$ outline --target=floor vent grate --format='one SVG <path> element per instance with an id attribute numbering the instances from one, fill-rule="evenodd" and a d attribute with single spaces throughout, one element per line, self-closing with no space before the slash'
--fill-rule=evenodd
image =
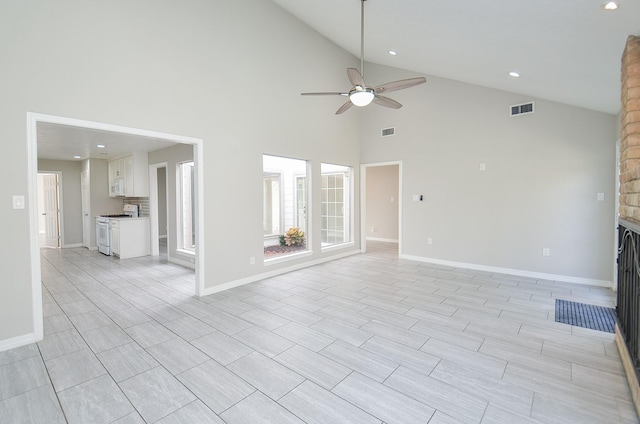
<path id="1" fill-rule="evenodd" d="M 611 333 L 615 331 L 616 314 L 614 309 L 605 307 L 556 299 L 555 310 L 555 321 L 561 323 Z"/>

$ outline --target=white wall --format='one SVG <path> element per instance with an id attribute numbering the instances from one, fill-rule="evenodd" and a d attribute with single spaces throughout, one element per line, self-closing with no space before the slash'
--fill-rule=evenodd
<path id="1" fill-rule="evenodd" d="M 398 111 L 372 106 L 363 113 L 362 163 L 403 160 L 403 254 L 418 258 L 546 274 L 586 282 L 606 284 L 612 280 L 614 219 L 616 116 L 439 78 L 427 76 L 427 84 L 388 95 L 405 105 Z M 368 69 L 368 82 L 375 84 L 416 75 L 405 71 L 372 65 Z M 509 106 L 535 100 L 535 114 L 512 118 L 508 116 Z M 395 137 L 380 138 L 380 129 L 395 126 Z M 412 194 L 424 194 L 424 202 L 412 202 Z M 596 201 L 597 193 L 605 193 L 605 202 Z M 541 256 L 544 247 L 550 248 L 550 257 Z M 480 171 L 480 163 L 486 163 L 486 171 Z M 433 238 L 433 245 L 426 245 L 427 238 Z"/>
<path id="2" fill-rule="evenodd" d="M 0 1 L 0 54 L 3 64 L 0 68 L 0 115 L 3 123 L 0 129 L 0 166 L 11 179 L 0 188 L 0 212 L 9 224 L 6 236 L 13 241 L 0 252 L 4 284 L 0 285 L 0 342 L 31 334 L 34 327 L 31 298 L 30 209 L 12 210 L 11 195 L 28 194 L 29 182 L 26 115 L 29 111 L 200 138 L 204 140 L 204 208 L 206 216 L 204 264 L 207 288 L 260 275 L 266 271 L 262 264 L 249 265 L 249 256 L 262 256 L 261 203 L 262 153 L 307 158 L 318 176 L 321 161 L 358 166 L 358 113 L 336 118 L 333 113 L 341 104 L 341 98 L 312 99 L 300 96 L 299 92 L 346 86 L 346 67 L 356 65 L 357 60 L 267 0 L 192 0 L 185 2 L 115 0 L 108 2 L 25 0 Z M 317 245 L 312 257 L 300 259 L 297 264 L 340 253 L 321 254 Z M 269 266 L 270 272 L 286 268 L 291 263 Z M 319 202 L 312 223 L 319 229 Z M 79 223 L 77 243 L 81 242 Z"/>
<path id="3" fill-rule="evenodd" d="M 367 239 L 387 241 L 398 241 L 398 228 L 399 214 L 398 201 L 399 195 L 399 165 L 386 165 L 384 166 L 372 166 L 366 168 L 366 224 L 365 226 Z M 373 227 L 374 231 L 370 231 Z"/>

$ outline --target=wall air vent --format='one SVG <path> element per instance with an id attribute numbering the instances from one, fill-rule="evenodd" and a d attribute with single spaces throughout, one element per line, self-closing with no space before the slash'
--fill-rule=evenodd
<path id="1" fill-rule="evenodd" d="M 395 127 L 389 127 L 391 128 L 386 128 L 381 130 L 381 136 L 384 137 L 394 136 L 395 134 Z"/>
<path id="2" fill-rule="evenodd" d="M 511 117 L 518 116 L 526 114 L 530 114 L 535 112 L 534 107 L 534 102 L 531 102 L 523 104 L 510 106 L 510 115 Z"/>

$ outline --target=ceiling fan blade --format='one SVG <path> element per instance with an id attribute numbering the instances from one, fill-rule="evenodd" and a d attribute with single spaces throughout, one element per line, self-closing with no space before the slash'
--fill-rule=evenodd
<path id="1" fill-rule="evenodd" d="M 381 106 L 382 106 L 394 109 L 398 109 L 402 107 L 402 106 L 403 105 L 396 101 L 384 96 L 378 96 L 377 94 L 373 101 L 375 103 Z"/>
<path id="2" fill-rule="evenodd" d="M 336 92 L 304 92 L 306 93 L 301 93 L 301 95 L 317 95 L 315 96 L 324 95 L 337 95 L 348 96 L 348 93 Z"/>
<path id="3" fill-rule="evenodd" d="M 341 114 L 350 108 L 354 104 L 349 100 L 338 109 L 335 113 L 336 115 Z"/>
<path id="4" fill-rule="evenodd" d="M 417 78 L 412 78 L 400 80 L 383 84 L 375 88 L 376 93 L 382 93 L 400 90 L 412 87 L 421 84 L 426 83 L 426 78 L 422 77 L 415 77 Z"/>
<path id="5" fill-rule="evenodd" d="M 364 87 L 366 86 L 364 80 L 364 79 L 361 74 L 357 69 L 353 68 L 348 68 L 347 70 L 347 74 L 350 81 L 353 86 L 359 86 Z"/>

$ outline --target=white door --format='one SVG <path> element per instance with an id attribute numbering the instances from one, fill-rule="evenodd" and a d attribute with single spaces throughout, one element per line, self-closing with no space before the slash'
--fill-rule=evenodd
<path id="1" fill-rule="evenodd" d="M 44 202 L 45 224 L 45 246 L 50 247 L 59 247 L 59 223 L 58 190 L 58 178 L 57 174 L 45 174 L 43 177 L 43 194 Z"/>
<path id="2" fill-rule="evenodd" d="M 81 176 L 81 186 L 83 231 L 83 246 L 87 248 L 91 248 L 91 236 L 94 232 L 94 228 L 90 214 L 90 180 L 89 171 L 82 171 Z"/>

